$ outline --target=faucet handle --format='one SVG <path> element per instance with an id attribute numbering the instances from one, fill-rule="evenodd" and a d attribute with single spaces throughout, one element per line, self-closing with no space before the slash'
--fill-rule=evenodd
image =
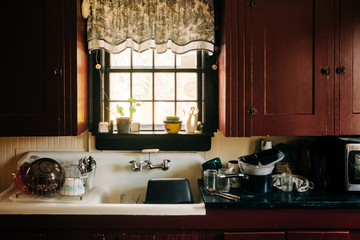
<path id="1" fill-rule="evenodd" d="M 170 165 L 169 162 L 172 162 L 168 159 L 164 159 L 163 162 L 162 166 L 162 170 L 166 171 L 167 170 L 168 170 L 170 166 L 168 165 Z"/>
<path id="2" fill-rule="evenodd" d="M 136 160 L 132 160 L 128 162 L 131 163 L 131 167 L 134 172 L 135 170 L 135 172 L 140 170 L 137 164 Z"/>
<path id="3" fill-rule="evenodd" d="M 148 164 L 146 165 L 147 169 L 151 170 L 152 169 L 155 167 L 150 160 L 146 160 L 142 161 L 143 165 L 144 163 Z"/>

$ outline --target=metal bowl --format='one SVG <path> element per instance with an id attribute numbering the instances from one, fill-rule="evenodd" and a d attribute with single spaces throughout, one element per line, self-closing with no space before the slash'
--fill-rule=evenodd
<path id="1" fill-rule="evenodd" d="M 28 187 L 31 192 L 37 194 L 45 195 L 54 193 L 60 190 L 64 183 L 65 179 L 65 172 L 62 166 L 56 161 L 52 159 L 48 158 L 41 158 L 29 164 L 31 165 L 27 170 L 23 180 L 24 180 L 24 185 Z"/>
<path id="2" fill-rule="evenodd" d="M 239 160 L 238 162 L 239 164 L 239 169 L 242 173 L 252 175 L 264 176 L 265 175 L 271 174 L 273 170 L 275 165 L 255 165 L 243 162 Z"/>

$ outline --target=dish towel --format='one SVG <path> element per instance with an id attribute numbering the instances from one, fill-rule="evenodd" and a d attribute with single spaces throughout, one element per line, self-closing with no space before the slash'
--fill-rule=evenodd
<path id="1" fill-rule="evenodd" d="M 292 177 L 293 184 L 294 189 L 298 192 L 304 192 L 308 190 L 309 189 L 313 189 L 315 184 L 304 177 L 299 175 L 292 174 L 293 178 Z M 273 186 L 279 189 L 281 189 L 281 174 L 277 174 L 272 176 L 273 184 Z"/>

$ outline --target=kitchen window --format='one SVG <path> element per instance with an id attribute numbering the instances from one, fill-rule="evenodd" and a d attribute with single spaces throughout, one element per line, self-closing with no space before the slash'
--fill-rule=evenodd
<path id="1" fill-rule="evenodd" d="M 132 105 L 136 105 L 136 112 L 131 115 L 133 122 L 140 122 L 140 131 L 164 131 L 163 121 L 166 116 L 171 116 L 176 115 L 182 117 L 184 123 L 186 115 L 191 108 L 199 109 L 199 121 L 202 121 L 202 101 L 201 97 L 202 87 L 201 81 L 202 73 L 202 62 L 201 51 L 193 51 L 183 54 L 175 54 L 169 50 L 162 54 L 158 54 L 152 49 L 139 53 L 129 49 L 117 54 L 105 53 L 105 60 L 104 89 L 108 90 L 104 92 L 104 117 L 106 122 L 115 121 L 118 105 L 124 109 L 124 116 L 130 116 L 130 112 L 126 110 Z M 136 99 L 136 104 L 128 102 L 129 98 Z"/>
<path id="2" fill-rule="evenodd" d="M 96 139 L 96 148 L 102 150 L 140 150 L 146 148 L 158 148 L 162 150 L 193 150 L 198 151 L 210 149 L 211 138 L 217 127 L 217 82 L 216 59 L 214 55 L 210 56 L 204 51 L 193 51 L 183 54 L 175 54 L 169 51 L 159 55 L 152 49 L 140 53 L 127 49 L 119 54 L 112 54 L 102 50 L 96 50 L 91 53 L 92 74 L 92 104 L 91 129 Z M 134 98 L 141 104 L 133 115 L 133 121 L 140 122 L 140 132 L 120 133 L 113 132 L 109 133 L 98 133 L 98 123 L 103 121 L 108 122 L 115 120 L 117 104 L 126 110 L 130 105 L 129 98 Z M 182 130 L 179 134 L 167 134 L 164 130 L 163 121 L 166 116 L 176 115 L 182 117 L 186 115 L 191 106 L 199 109 L 199 120 L 201 124 L 202 133 L 194 134 L 187 134 L 184 130 L 184 120 Z M 123 111 L 128 115 L 129 111 Z"/>

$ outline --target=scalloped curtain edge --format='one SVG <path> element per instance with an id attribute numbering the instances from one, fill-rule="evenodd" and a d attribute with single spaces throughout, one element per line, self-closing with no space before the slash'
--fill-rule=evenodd
<path id="1" fill-rule="evenodd" d="M 201 50 L 208 51 L 211 56 L 214 51 L 214 43 L 206 41 L 196 41 L 190 42 L 185 45 L 179 45 L 169 40 L 165 43 L 157 44 L 154 39 L 148 40 L 140 44 L 135 42 L 133 39 L 129 38 L 120 44 L 114 46 L 110 44 L 103 40 L 90 40 L 88 43 L 88 47 L 89 51 L 100 49 L 104 49 L 109 52 L 114 54 L 119 53 L 128 48 L 132 48 L 134 51 L 141 52 L 145 51 L 149 49 L 155 49 L 157 53 L 162 53 L 167 51 L 167 49 L 171 49 L 174 53 L 179 54 L 183 54 L 190 51 L 195 50 Z"/>

